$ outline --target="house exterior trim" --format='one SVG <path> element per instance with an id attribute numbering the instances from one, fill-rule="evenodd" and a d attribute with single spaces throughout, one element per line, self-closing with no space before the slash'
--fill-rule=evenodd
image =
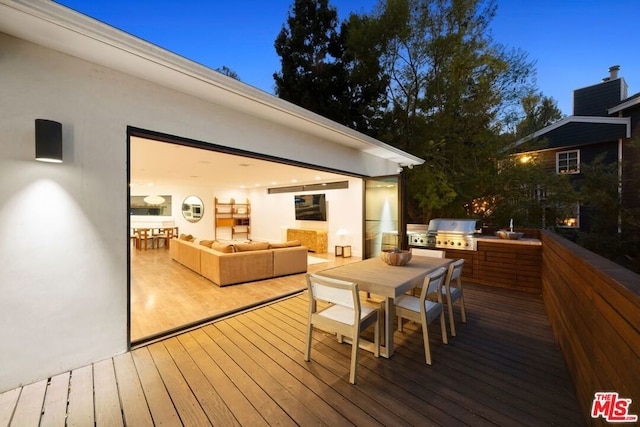
<path id="1" fill-rule="evenodd" d="M 631 117 L 608 117 L 586 116 L 569 116 L 528 136 L 517 141 L 514 145 L 516 147 L 524 143 L 534 139 L 539 138 L 548 133 L 561 127 L 571 123 L 584 123 L 601 124 L 624 125 L 626 126 L 625 134 L 627 139 L 631 137 Z"/>

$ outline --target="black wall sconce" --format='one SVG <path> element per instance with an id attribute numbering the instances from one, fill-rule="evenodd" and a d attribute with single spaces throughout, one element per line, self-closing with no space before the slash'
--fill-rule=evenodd
<path id="1" fill-rule="evenodd" d="M 62 127 L 61 123 L 44 119 L 35 119 L 35 138 L 36 142 L 35 155 L 36 160 L 45 162 L 62 163 Z"/>

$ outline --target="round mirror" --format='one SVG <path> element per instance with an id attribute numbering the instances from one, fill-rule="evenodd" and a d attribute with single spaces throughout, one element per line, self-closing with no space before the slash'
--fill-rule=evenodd
<path id="1" fill-rule="evenodd" d="M 182 205 L 182 213 L 184 218 L 188 221 L 194 223 L 199 221 L 202 217 L 204 213 L 204 206 L 202 201 L 199 197 L 191 195 L 185 198 Z"/>

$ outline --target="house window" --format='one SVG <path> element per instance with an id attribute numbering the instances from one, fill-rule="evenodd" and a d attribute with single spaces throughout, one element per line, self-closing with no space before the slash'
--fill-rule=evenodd
<path id="1" fill-rule="evenodd" d="M 571 150 L 573 151 L 557 152 L 556 156 L 557 174 L 575 174 L 580 173 L 580 167 L 579 150 Z"/>
<path id="2" fill-rule="evenodd" d="M 566 206 L 564 208 L 564 216 L 558 219 L 558 226 L 562 227 L 571 228 L 579 228 L 579 213 L 580 207 L 579 203 L 575 203 L 577 204 Z"/>

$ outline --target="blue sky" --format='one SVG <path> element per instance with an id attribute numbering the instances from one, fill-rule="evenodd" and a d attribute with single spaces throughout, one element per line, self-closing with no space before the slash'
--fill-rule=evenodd
<path id="1" fill-rule="evenodd" d="M 640 0 L 498 0 L 498 13 L 492 24 L 493 38 L 508 47 L 523 49 L 536 64 L 538 86 L 545 96 L 554 98 L 565 115 L 571 115 L 573 90 L 597 83 L 607 76 L 609 65 L 621 65 L 620 76 L 624 77 L 629 86 L 629 95 L 640 92 L 640 59 L 637 27 L 640 16 Z M 275 54 L 274 41 L 286 19 L 292 0 L 209 1 L 205 0 L 58 0 L 59 3 L 208 67 L 217 68 L 225 65 L 235 71 L 243 82 L 273 94 L 273 73 L 280 69 L 279 57 Z M 330 0 L 330 4 L 336 7 L 341 21 L 351 12 L 371 12 L 378 0 Z"/>

